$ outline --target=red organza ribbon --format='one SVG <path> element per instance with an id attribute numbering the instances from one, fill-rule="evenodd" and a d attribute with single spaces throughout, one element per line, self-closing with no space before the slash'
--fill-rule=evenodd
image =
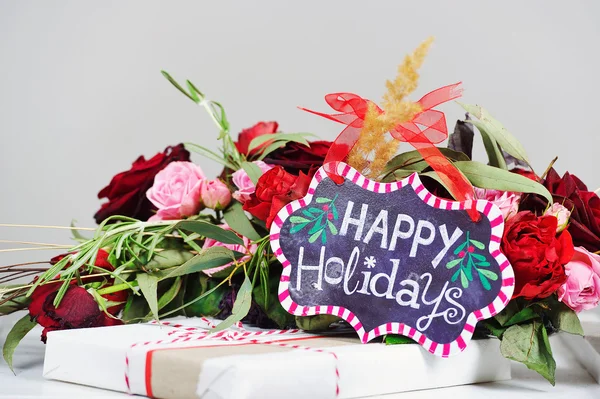
<path id="1" fill-rule="evenodd" d="M 450 193 L 457 201 L 466 201 L 473 200 L 474 194 L 473 187 L 460 171 L 444 156 L 436 145 L 449 137 L 444 113 L 433 109 L 438 105 L 462 96 L 461 82 L 439 88 L 425 95 L 417 102 L 422 110 L 411 121 L 399 124 L 390 133 L 397 140 L 410 143 L 438 175 Z M 331 179 L 340 185 L 344 179 L 337 174 L 337 162 L 344 161 L 358 140 L 369 105 L 372 104 L 378 112 L 383 113 L 382 109 L 372 102 L 352 93 L 333 93 L 325 96 L 326 102 L 335 110 L 339 112 L 335 114 L 327 114 L 301 108 L 306 111 L 346 125 L 344 129 L 338 136 L 332 145 L 325 159 L 326 171 Z M 468 211 L 472 221 L 477 221 L 481 218 L 474 204 Z"/>

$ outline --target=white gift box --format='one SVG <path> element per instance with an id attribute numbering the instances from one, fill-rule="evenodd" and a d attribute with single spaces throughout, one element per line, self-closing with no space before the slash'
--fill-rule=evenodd
<path id="1" fill-rule="evenodd" d="M 361 344 L 358 338 L 319 336 L 304 333 L 267 335 L 234 341 L 216 338 L 180 340 L 173 344 L 173 338 L 187 327 L 201 325 L 200 319 L 178 319 L 179 328 L 146 324 L 49 332 L 44 367 L 44 377 L 63 381 L 160 398 L 281 398 L 351 398 L 510 379 L 510 362 L 501 356 L 497 339 L 473 340 L 463 353 L 444 359 L 431 354 L 418 345 L 387 345 L 379 343 Z"/>

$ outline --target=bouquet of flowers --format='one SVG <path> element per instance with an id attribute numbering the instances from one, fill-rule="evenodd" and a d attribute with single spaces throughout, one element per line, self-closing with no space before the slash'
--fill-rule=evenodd
<path id="1" fill-rule="evenodd" d="M 344 161 L 372 180 L 391 183 L 417 173 L 428 190 L 439 197 L 459 200 L 484 199 L 498 205 L 506 222 L 500 248 L 514 269 L 515 291 L 507 307 L 494 317 L 477 323 L 475 337 L 497 337 L 504 357 L 524 363 L 554 384 L 555 363 L 547 336 L 558 331 L 583 335 L 577 312 L 597 307 L 600 299 L 600 198 L 579 179 L 568 172 L 561 176 L 550 166 L 542 174 L 535 173 L 521 144 L 481 106 L 458 103 L 467 112 L 465 120 L 457 122 L 453 133 L 447 136 L 444 116 L 432 106 L 459 96 L 458 85 L 448 86 L 448 98 L 432 100 L 431 92 L 416 103 L 407 98 L 417 88 L 418 70 L 431 43 L 429 39 L 403 60 L 395 80 L 388 81 L 382 107 L 351 93 L 328 95 L 327 102 L 341 113 L 332 115 L 309 111 L 347 125 L 335 142 L 309 141 L 311 134 L 280 132 L 276 122 L 261 122 L 232 137 L 224 106 L 209 99 L 189 80 L 183 87 L 164 71 L 163 76 L 188 99 L 203 107 L 215 124 L 221 146 L 218 153 L 195 143 L 173 145 L 149 159 L 139 156 L 128 170 L 117 174 L 97 195 L 106 200 L 95 215 L 98 226 L 89 238 L 72 225 L 73 238 L 78 242 L 68 252 L 48 260 L 48 267 L 34 269 L 20 264 L 0 267 L 13 278 L 36 272 L 32 282 L 1 287 L 0 315 L 27 308 L 29 313 L 16 323 L 4 345 L 4 356 L 10 366 L 16 345 L 37 323 L 43 327 L 42 342 L 49 331 L 135 323 L 174 316 L 211 316 L 225 320 L 216 328 L 223 329 L 241 321 L 267 328 L 321 330 L 343 321 L 332 315 L 292 316 L 281 306 L 277 293 L 282 267 L 269 245 L 269 229 L 281 208 L 306 195 L 314 172 L 331 161 Z M 485 268 L 475 250 L 481 243 L 469 239 L 456 250 L 457 259 L 444 266 L 453 270 L 452 282 L 465 287 L 474 282 L 486 286 L 499 277 Z M 298 221 L 298 229 L 308 229 L 313 241 L 325 236 L 325 230 L 338 234 L 330 221 L 339 217 L 334 203 L 324 203 L 310 210 L 304 221 Z M 201 167 L 190 161 L 190 150 L 224 166 L 220 176 L 206 177 Z M 474 126 L 479 132 L 487 151 L 488 164 L 472 161 Z M 427 125 L 431 134 L 417 133 L 400 137 L 396 126 Z M 388 344 L 411 343 L 410 338 L 390 334 L 383 338 Z M 400 141 L 409 142 L 415 148 L 401 153 Z M 448 138 L 447 146 L 434 146 Z"/>

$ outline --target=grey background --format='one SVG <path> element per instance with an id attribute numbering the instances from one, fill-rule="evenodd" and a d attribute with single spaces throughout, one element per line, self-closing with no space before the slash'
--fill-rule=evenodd
<path id="1" fill-rule="evenodd" d="M 260 120 L 277 120 L 285 132 L 313 132 L 325 139 L 333 139 L 342 126 L 298 110 L 296 105 L 329 112 L 322 96 L 334 91 L 350 91 L 378 101 L 383 93 L 385 79 L 393 78 L 400 60 L 430 34 L 437 38 L 422 70 L 422 78 L 414 99 L 435 88 L 462 80 L 465 88 L 464 102 L 482 104 L 522 141 L 540 174 L 556 154 L 560 157 L 557 168 L 561 173 L 567 168 L 581 177 L 593 189 L 600 187 L 600 177 L 597 173 L 599 71 L 600 3 L 592 1 L 509 1 L 499 2 L 463 1 L 257 1 L 249 2 L 161 1 L 0 1 L 0 159 L 2 171 L 0 222 L 66 225 L 76 218 L 81 226 L 93 226 L 93 214 L 101 205 L 95 194 L 139 155 L 151 156 L 168 145 L 191 140 L 216 148 L 216 131 L 207 115 L 163 80 L 159 71 L 165 69 L 181 80 L 189 78 L 210 97 L 225 104 L 234 133 Z M 0 239 L 69 243 L 69 231 L 0 228 Z M 0 253 L 1 265 L 16 259 L 30 260 L 47 259 L 51 253 L 37 251 L 24 253 Z M 455 103 L 443 105 L 450 127 L 463 113 Z M 220 167 L 211 161 L 201 160 L 208 177 L 218 174 Z M 482 149 L 475 159 L 485 158 Z M 15 244 L 0 244 L 7 249 Z"/>

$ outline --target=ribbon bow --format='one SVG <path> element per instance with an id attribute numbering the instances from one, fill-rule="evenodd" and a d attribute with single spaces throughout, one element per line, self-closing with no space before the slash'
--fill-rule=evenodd
<path id="1" fill-rule="evenodd" d="M 401 123 L 390 131 L 393 138 L 402 142 L 408 142 L 415 148 L 438 175 L 450 193 L 459 201 L 472 201 L 471 207 L 467 207 L 469 215 L 473 221 L 478 221 L 480 216 L 475 207 L 473 186 L 466 178 L 441 152 L 435 145 L 445 140 L 448 136 L 446 121 L 444 113 L 433 108 L 441 104 L 460 97 L 462 93 L 461 82 L 439 88 L 425 95 L 418 102 L 422 111 L 415 115 L 411 121 Z M 335 114 L 326 114 L 303 108 L 300 109 L 346 125 L 344 129 L 333 142 L 326 156 L 324 163 L 325 170 L 331 179 L 338 184 L 343 183 L 343 178 L 337 174 L 337 163 L 343 161 L 348 155 L 358 140 L 370 103 L 380 114 L 385 112 L 374 103 L 355 94 L 349 93 L 333 93 L 325 96 L 326 102 L 335 110 L 339 112 Z"/>

